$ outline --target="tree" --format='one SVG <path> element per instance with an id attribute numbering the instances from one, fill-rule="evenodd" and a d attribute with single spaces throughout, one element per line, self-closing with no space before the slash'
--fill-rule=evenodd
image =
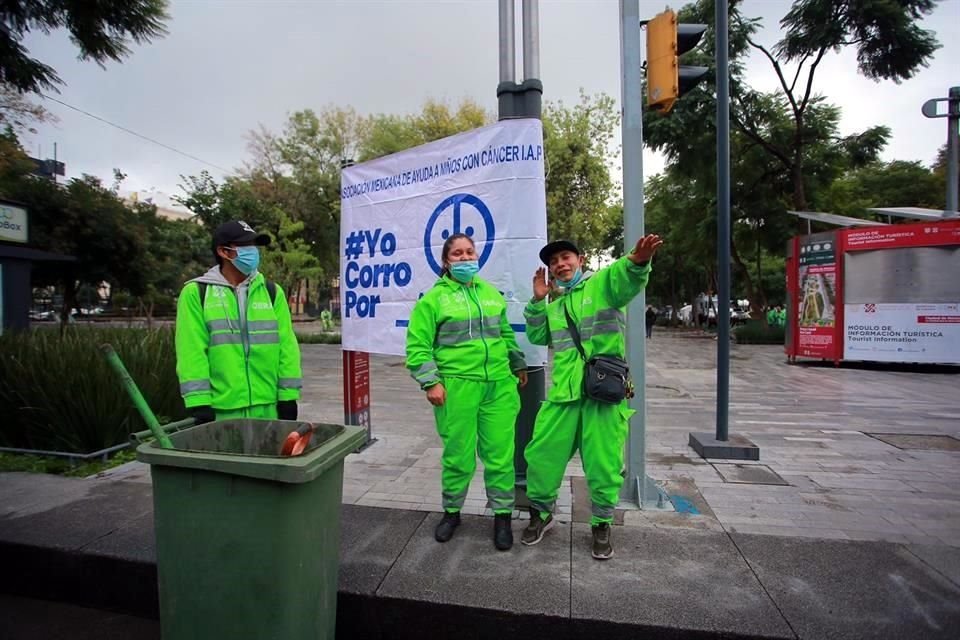
<path id="1" fill-rule="evenodd" d="M 386 114 L 380 114 L 369 117 L 365 123 L 360 143 L 358 160 L 365 161 L 400 151 L 489 124 L 493 121 L 492 115 L 487 113 L 474 100 L 464 99 L 455 109 L 451 109 L 447 104 L 429 99 L 422 108 L 420 113 L 401 116 Z"/>
<path id="2" fill-rule="evenodd" d="M 839 134 L 840 110 L 812 91 L 817 65 L 826 53 L 848 45 L 858 47 L 862 72 L 873 78 L 903 79 L 927 62 L 937 45 L 931 34 L 918 29 L 914 23 L 934 5 L 921 0 L 861 2 L 843 0 L 799 0 L 781 22 L 786 36 L 771 51 L 753 41 L 760 22 L 742 17 L 736 4 L 731 8 L 730 38 L 731 74 L 731 171 L 732 261 L 756 314 L 765 303 L 764 253 L 782 257 L 784 244 L 795 225 L 785 216 L 786 209 L 831 209 L 830 185 L 846 172 L 873 164 L 889 138 L 889 130 L 879 125 L 845 137 Z M 716 148 L 715 72 L 711 71 L 704 86 L 687 94 L 668 116 L 649 112 L 644 115 L 646 142 L 666 155 L 675 180 L 683 176 L 706 194 L 713 194 L 716 182 L 715 157 L 703 150 Z M 772 63 L 781 83 L 780 90 L 771 94 L 754 91 L 747 83 L 742 65 L 751 48 L 761 52 Z M 713 0 L 702 0 L 681 10 L 680 21 L 712 23 Z M 704 50 L 688 53 L 684 63 L 710 65 L 714 55 L 715 34 L 708 28 Z M 816 11 L 830 8 L 834 21 L 817 22 Z M 897 54 L 889 46 L 898 38 L 908 49 Z M 785 65 L 796 61 L 796 68 L 788 75 Z M 867 39 L 865 32 L 879 30 Z M 830 25 L 819 32 L 814 26 Z M 899 54 L 904 60 L 891 61 Z"/>
<path id="3" fill-rule="evenodd" d="M 783 96 L 788 102 L 793 122 L 792 139 L 786 144 L 774 141 L 759 128 L 756 121 L 747 116 L 754 93 L 746 89 L 735 98 L 743 105 L 741 118 L 731 111 L 737 127 L 763 147 L 789 170 L 792 180 L 794 209 L 808 209 L 804 167 L 805 146 L 819 140 L 807 123 L 809 110 L 818 101 L 813 89 L 818 66 L 827 52 L 836 52 L 847 46 L 856 47 L 859 72 L 875 81 L 892 80 L 897 83 L 911 77 L 921 67 L 927 66 L 932 55 L 940 46 L 933 32 L 921 29 L 916 23 L 935 8 L 936 0 L 798 0 L 779 23 L 785 35 L 772 50 L 755 42 L 750 29 L 743 30 L 747 43 L 765 56 L 777 74 Z M 848 142 L 855 146 L 877 147 L 888 139 L 889 129 L 876 127 Z M 786 67 L 789 63 L 797 63 L 791 82 L 787 80 L 790 74 Z M 734 20 L 744 23 L 735 5 L 733 11 Z M 808 66 L 804 76 L 804 65 L 809 62 Z"/>
<path id="4" fill-rule="evenodd" d="M 271 245 L 264 250 L 263 261 L 263 269 L 270 279 L 279 283 L 288 296 L 297 294 L 301 279 L 317 283 L 324 278 L 324 273 L 317 258 L 311 254 L 309 246 L 302 238 L 304 223 L 294 221 L 283 212 L 277 212 L 280 220 L 279 230 Z"/>
<path id="5" fill-rule="evenodd" d="M 936 158 L 932 167 L 936 182 L 934 187 L 935 191 L 938 196 L 936 208 L 938 208 L 946 203 L 946 190 L 948 166 L 948 148 L 945 143 L 938 151 Z M 960 172 L 954 178 L 957 182 L 958 193 L 960 193 Z"/>
<path id="6" fill-rule="evenodd" d="M 159 217 L 155 204 L 137 203 L 132 208 L 140 228 L 145 235 L 145 251 L 141 258 L 144 276 L 144 284 L 139 298 L 149 320 L 155 313 L 173 311 L 175 298 L 186 281 L 204 272 L 212 262 L 210 233 L 203 227 L 192 220 L 169 220 Z"/>
<path id="7" fill-rule="evenodd" d="M 0 73 L 0 84 L 8 85 L 20 93 L 39 92 L 43 90 L 54 90 L 63 82 L 54 69 L 32 57 L 22 43 L 25 36 L 33 31 L 50 32 L 63 27 L 69 31 L 72 42 L 78 47 L 80 60 L 92 60 L 101 66 L 110 60 L 119 62 L 131 53 L 129 40 L 141 45 L 166 34 L 164 22 L 168 17 L 166 0 L 125 0 L 118 2 L 63 2 L 59 0 L 5 0 L 0 7 Z"/>
<path id="8" fill-rule="evenodd" d="M 267 231 L 276 226 L 277 222 L 275 214 L 268 205 L 261 201 L 250 182 L 244 178 L 229 177 L 220 185 L 208 172 L 204 170 L 197 176 L 180 176 L 185 183 L 178 185 L 185 195 L 172 197 L 173 201 L 189 209 L 207 230 L 208 235 L 219 225 L 228 221 L 241 219 L 259 230 Z"/>
<path id="9" fill-rule="evenodd" d="M 888 163 L 875 163 L 849 172 L 831 185 L 828 197 L 832 204 L 831 212 L 857 217 L 869 217 L 873 214 L 867 209 L 888 206 L 916 206 L 941 209 L 944 199 L 941 184 L 935 172 L 923 166 L 920 162 L 893 161 Z"/>
<path id="10" fill-rule="evenodd" d="M 612 153 L 613 136 L 619 121 L 616 102 L 608 95 L 591 96 L 581 93 L 580 102 L 570 108 L 561 102 L 547 103 L 543 109 L 543 117 L 546 175 L 546 195 L 548 230 L 548 238 L 566 238 L 575 242 L 587 256 L 592 256 L 607 251 L 613 230 L 622 226 L 622 213 L 610 207 L 616 195 L 616 185 L 610 177 L 610 160 Z"/>
<path id="11" fill-rule="evenodd" d="M 43 107 L 32 102 L 10 85 L 0 83 L 0 128 L 10 127 L 12 131 L 36 133 L 33 125 L 47 122 L 56 122 L 57 118 Z"/>

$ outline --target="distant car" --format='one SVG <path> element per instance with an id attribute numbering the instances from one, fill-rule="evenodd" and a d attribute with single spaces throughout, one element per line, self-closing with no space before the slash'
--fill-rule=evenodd
<path id="1" fill-rule="evenodd" d="M 750 319 L 750 315 L 749 310 L 745 310 L 737 308 L 731 308 L 731 324 L 735 326 L 744 324 Z"/>

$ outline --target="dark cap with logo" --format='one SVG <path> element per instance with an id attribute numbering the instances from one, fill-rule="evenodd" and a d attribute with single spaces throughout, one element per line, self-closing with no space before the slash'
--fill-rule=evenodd
<path id="1" fill-rule="evenodd" d="M 258 234 L 252 227 L 242 220 L 237 220 L 224 223 L 218 226 L 213 233 L 213 248 L 215 252 L 218 246 L 236 246 L 251 245 L 264 246 L 270 244 L 270 237 L 265 234 Z"/>
<path id="2" fill-rule="evenodd" d="M 568 240 L 557 240 L 546 245 L 540 250 L 539 255 L 541 262 L 549 267 L 550 258 L 555 254 L 562 251 L 570 251 L 578 255 L 581 255 L 580 251 L 575 244 Z"/>

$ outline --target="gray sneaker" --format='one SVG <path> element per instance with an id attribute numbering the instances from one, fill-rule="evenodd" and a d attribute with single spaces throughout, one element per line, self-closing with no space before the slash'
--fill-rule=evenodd
<path id="1" fill-rule="evenodd" d="M 544 518 L 537 510 L 531 508 L 530 512 L 531 516 L 529 525 L 523 530 L 521 541 L 524 545 L 532 546 L 540 542 L 546 532 L 555 524 L 551 514 L 547 513 Z"/>
<path id="2" fill-rule="evenodd" d="M 592 557 L 599 560 L 605 560 L 610 558 L 615 554 L 611 542 L 611 528 L 609 523 L 601 523 L 592 527 L 592 534 L 593 538 L 592 549 Z"/>

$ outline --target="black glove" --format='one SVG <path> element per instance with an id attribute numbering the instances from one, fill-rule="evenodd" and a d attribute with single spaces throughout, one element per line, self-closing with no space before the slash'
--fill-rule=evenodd
<path id="1" fill-rule="evenodd" d="M 298 406 L 296 400 L 283 400 L 276 403 L 278 418 L 282 420 L 286 420 L 293 421 L 297 420 L 298 414 Z"/>
<path id="2" fill-rule="evenodd" d="M 210 405 L 203 405 L 201 406 L 197 406 L 190 409 L 191 416 L 195 419 L 196 424 L 203 424 L 213 422 L 216 420 L 215 412 Z"/>

